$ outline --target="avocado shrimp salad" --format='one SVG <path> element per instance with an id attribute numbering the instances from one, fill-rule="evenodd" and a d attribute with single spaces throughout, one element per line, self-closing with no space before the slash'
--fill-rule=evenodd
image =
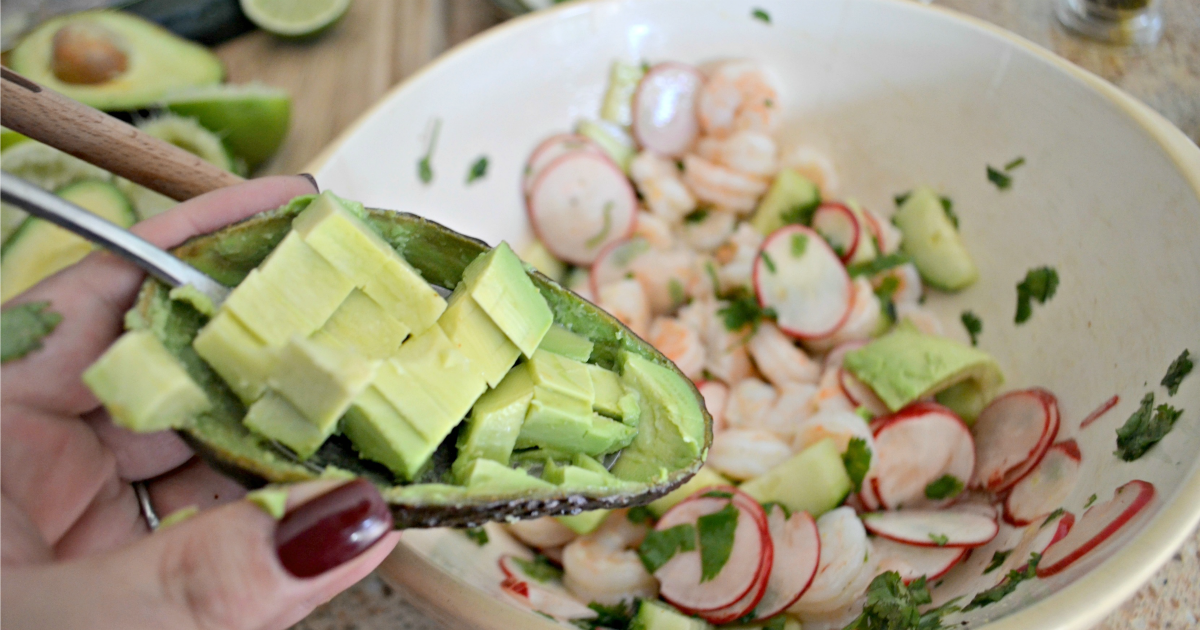
<path id="1" fill-rule="evenodd" d="M 517 539 L 531 553 L 501 557 L 502 591 L 518 604 L 577 627 L 698 629 L 730 624 L 739 628 L 937 628 L 945 618 L 995 603 L 1024 580 L 1060 572 L 1132 518 L 1154 497 L 1153 485 L 1134 480 L 1079 518 L 1061 508 L 1080 474 L 1081 452 L 1061 427 L 1056 397 L 1042 388 L 1005 392 L 998 361 L 974 346 L 980 320 L 964 316 L 972 343 L 949 336 L 936 315 L 923 306 L 926 288 L 953 293 L 975 282 L 979 272 L 960 234 L 949 200 L 927 185 L 898 196 L 891 220 L 843 195 L 834 163 L 810 146 L 781 147 L 774 135 L 781 115 L 776 82 L 766 67 L 736 59 L 698 68 L 678 62 L 613 64 L 599 117 L 541 142 L 528 158 L 522 183 L 530 222 L 538 238 L 524 253 L 527 260 L 612 314 L 670 358 L 701 392 L 713 421 L 714 440 L 705 465 L 687 484 L 648 506 L 488 526 L 489 535 Z M 1025 291 L 1041 302 L 1054 293 Z"/>

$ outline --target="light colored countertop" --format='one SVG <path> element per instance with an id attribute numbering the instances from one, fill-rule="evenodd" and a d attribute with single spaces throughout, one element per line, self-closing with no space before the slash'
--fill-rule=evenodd
<path id="1" fill-rule="evenodd" d="M 505 16 L 484 0 L 356 0 L 345 21 L 317 42 L 306 44 L 279 42 L 260 32 L 231 41 L 218 49 L 233 82 L 256 80 L 287 89 L 294 97 L 293 129 L 279 156 L 265 168 L 266 173 L 297 173 L 386 91 L 450 47 L 501 21 Z M 1127 50 L 1100 45 L 1070 36 L 1053 20 L 1051 0 L 935 0 L 939 4 L 991 21 L 1046 47 L 1117 85 L 1154 108 L 1200 143 L 1200 0 L 1164 0 L 1165 32 L 1161 43 L 1149 50 Z M 1141 591 L 1097 627 L 1101 630 L 1174 630 L 1200 627 L 1200 536 L 1193 536 Z M 323 606 L 295 627 L 301 630 L 443 630 L 374 575 Z"/>

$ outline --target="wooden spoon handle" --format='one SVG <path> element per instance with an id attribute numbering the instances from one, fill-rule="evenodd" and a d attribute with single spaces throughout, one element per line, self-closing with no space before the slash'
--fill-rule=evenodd
<path id="1" fill-rule="evenodd" d="M 0 72 L 0 124 L 8 128 L 179 201 L 183 201 L 209 191 L 239 183 L 243 179 L 180 148 L 153 137 L 118 119 L 45 88 L 4 67 Z"/>

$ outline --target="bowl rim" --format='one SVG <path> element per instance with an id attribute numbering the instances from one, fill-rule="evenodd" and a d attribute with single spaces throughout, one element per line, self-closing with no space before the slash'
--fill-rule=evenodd
<path id="1" fill-rule="evenodd" d="M 1130 597 L 1179 549 L 1200 523 L 1200 465 L 1196 465 L 1161 509 L 1143 528 L 1141 532 L 1094 569 L 1048 597 L 982 626 L 986 630 L 1023 630 L 1027 628 L 1055 628 L 1063 630 L 1085 630 L 1100 621 Z M 903 10 L 932 12 L 941 19 L 955 22 L 1022 49 L 1075 79 L 1109 101 L 1140 126 L 1161 147 L 1200 200 L 1200 149 L 1180 130 L 1159 113 L 1107 81 L 1027 39 L 984 20 L 945 7 L 915 3 L 908 0 L 864 0 L 895 5 Z M 359 132 L 385 104 L 454 60 L 487 43 L 538 22 L 550 22 L 568 13 L 593 11 L 600 5 L 626 3 L 634 0 L 577 0 L 512 18 L 456 45 L 387 91 L 309 162 L 304 172 L 317 173 L 347 141 Z M 430 572 L 436 565 L 402 543 L 390 558 L 404 570 L 380 569 L 393 581 L 425 598 L 418 608 L 442 617 L 452 609 L 461 620 L 479 623 L 498 620 L 454 606 L 453 601 L 478 594 L 475 588 L 442 571 Z M 560 627 L 538 618 L 539 627 Z M 532 623 L 536 617 L 528 614 L 521 617 Z"/>

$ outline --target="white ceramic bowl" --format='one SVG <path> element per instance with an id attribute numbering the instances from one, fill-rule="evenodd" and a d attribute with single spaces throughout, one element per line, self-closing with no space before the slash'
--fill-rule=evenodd
<path id="1" fill-rule="evenodd" d="M 1063 574 L 1022 586 L 1015 594 L 968 617 L 972 625 L 999 629 L 1088 628 L 1130 595 L 1173 553 L 1200 520 L 1200 375 L 1194 375 L 1170 402 L 1187 410 L 1169 438 L 1133 464 L 1113 458 L 1114 433 L 1147 391 L 1154 390 L 1170 361 L 1186 347 L 1200 353 L 1200 151 L 1160 117 L 1103 81 L 1010 34 L 950 12 L 899 0 L 647 0 L 575 2 L 509 22 L 452 51 L 392 92 L 326 152 L 312 170 L 323 187 L 374 206 L 415 212 L 494 243 L 504 238 L 517 247 L 531 238 L 519 188 L 525 158 L 540 140 L 597 114 L 609 64 L 614 58 L 699 62 L 736 56 L 761 61 L 781 80 L 784 144 L 801 141 L 826 151 L 840 170 L 843 192 L 886 214 L 893 208 L 892 195 L 927 182 L 953 197 L 965 240 L 981 268 L 982 280 L 963 293 L 929 300 L 952 330 L 962 309 L 973 309 L 985 322 L 980 344 L 1004 366 L 1010 388 L 1043 385 L 1058 394 L 1063 414 L 1062 436 L 1077 438 L 1084 454 L 1083 478 L 1064 506 L 1078 514 L 1090 494 L 1108 499 L 1114 488 L 1133 478 L 1149 480 L 1159 491 L 1148 516 Z M 550 622 L 498 601 L 499 572 L 492 558 L 503 542 L 480 549 L 459 534 L 412 530 L 383 571 L 445 617 L 486 629 L 550 627 Z M 1021 327 L 1012 325 L 1016 284 L 1031 266 L 1054 265 L 1063 279 L 1056 296 Z M 985 164 L 1001 164 L 1024 155 L 1011 190 L 1000 192 L 985 177 Z M 416 172 L 435 118 L 443 123 L 432 161 L 435 181 L 423 186 Z M 1116 392 L 1119 406 L 1085 431 L 1078 427 L 1084 415 Z M 486 178 L 466 186 L 467 170 L 480 154 L 490 158 Z M 760 6 L 773 17 L 769 25 L 750 17 Z"/>

